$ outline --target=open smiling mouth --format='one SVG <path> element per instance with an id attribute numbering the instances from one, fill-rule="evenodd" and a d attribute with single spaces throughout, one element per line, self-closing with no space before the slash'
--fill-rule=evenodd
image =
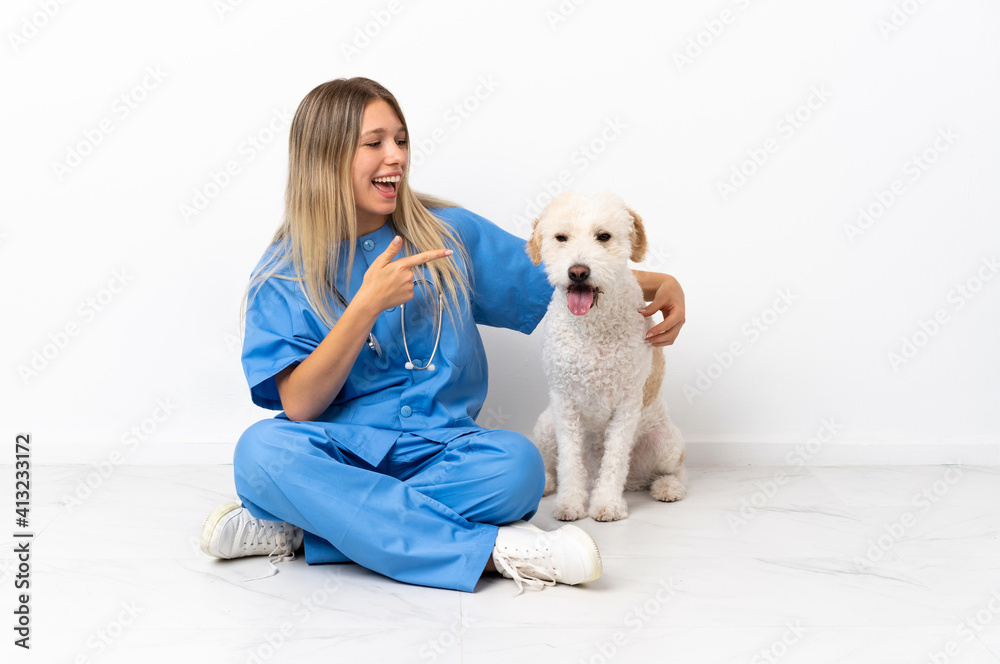
<path id="1" fill-rule="evenodd" d="M 575 315 L 581 316 L 587 314 L 591 308 L 597 304 L 598 295 L 603 291 L 585 284 L 573 284 L 567 288 L 567 299 L 569 310 Z"/>
<path id="2" fill-rule="evenodd" d="M 379 177 L 372 180 L 374 187 L 383 195 L 390 198 L 396 196 L 398 187 L 402 177 L 401 175 L 395 175 L 393 176 Z"/>

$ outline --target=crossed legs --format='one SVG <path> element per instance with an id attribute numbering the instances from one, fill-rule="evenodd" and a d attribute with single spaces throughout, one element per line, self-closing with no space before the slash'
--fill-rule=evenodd
<path id="1" fill-rule="evenodd" d="M 471 592 L 491 557 L 499 525 L 533 516 L 544 488 L 544 469 L 537 447 L 518 433 L 500 430 L 478 430 L 444 445 L 405 433 L 377 469 L 338 447 L 321 423 L 270 419 L 252 425 L 239 440 L 234 457 L 236 488 L 244 506 L 255 518 L 292 523 L 304 530 L 307 563 L 351 561 L 400 581 Z"/>

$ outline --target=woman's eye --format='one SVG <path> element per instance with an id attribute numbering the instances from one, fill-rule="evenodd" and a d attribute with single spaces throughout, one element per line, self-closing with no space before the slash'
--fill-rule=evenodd
<path id="1" fill-rule="evenodd" d="M 608 233 L 604 232 L 597 235 L 597 239 L 601 242 L 603 243 L 608 241 L 611 239 L 611 235 Z"/>
<path id="2" fill-rule="evenodd" d="M 408 144 L 408 140 L 404 139 L 400 139 L 402 140 L 397 140 L 397 144 L 401 146 L 405 146 Z"/>
<path id="3" fill-rule="evenodd" d="M 559 242 L 566 242 L 568 238 L 567 237 L 566 235 L 559 234 L 555 236 L 555 239 Z"/>
<path id="4" fill-rule="evenodd" d="M 375 141 L 375 142 L 364 144 L 369 147 L 376 148 L 380 145 L 381 141 Z"/>

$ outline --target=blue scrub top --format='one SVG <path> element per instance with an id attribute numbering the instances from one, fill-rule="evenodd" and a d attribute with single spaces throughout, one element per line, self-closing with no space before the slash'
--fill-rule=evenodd
<path id="1" fill-rule="evenodd" d="M 544 315 L 553 292 L 542 267 L 533 265 L 525 250 L 525 242 L 478 215 L 458 207 L 431 210 L 451 228 L 470 256 L 471 265 L 462 264 L 458 251 L 451 257 L 465 271 L 470 283 L 470 302 L 457 311 L 452 324 L 446 311 L 443 317 L 440 344 L 433 361 L 436 371 L 407 370 L 401 330 L 401 306 L 381 313 L 372 330 L 383 351 L 381 358 L 365 344 L 338 396 L 317 420 L 331 424 L 326 429 L 335 443 L 376 467 L 403 432 L 415 433 L 429 440 L 445 443 L 472 430 L 482 429 L 475 422 L 486 397 L 488 374 L 486 356 L 476 323 L 531 333 Z M 282 409 L 274 375 L 306 358 L 330 332 L 308 303 L 302 289 L 296 280 L 269 277 L 248 303 L 242 361 L 254 404 L 277 411 Z M 437 295 L 430 286 L 419 285 L 406 308 L 406 338 L 411 356 L 419 367 L 425 364 L 433 349 L 437 320 Z M 350 301 L 357 292 L 371 263 L 387 249 L 395 234 L 390 221 L 374 232 L 357 238 L 349 285 L 345 259 L 342 263 L 336 288 Z M 258 265 L 258 269 L 279 248 L 272 244 Z M 293 276 L 294 268 L 289 264 L 278 275 Z"/>

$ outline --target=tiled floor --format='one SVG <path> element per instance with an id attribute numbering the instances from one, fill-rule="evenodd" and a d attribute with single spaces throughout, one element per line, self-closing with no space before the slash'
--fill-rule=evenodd
<path id="1" fill-rule="evenodd" d="M 659 504 L 642 494 L 629 494 L 630 518 L 614 523 L 578 522 L 597 539 L 604 559 L 604 577 L 585 587 L 559 586 L 515 597 L 513 581 L 485 577 L 473 594 L 404 585 L 352 565 L 307 566 L 301 558 L 281 565 L 278 576 L 247 582 L 268 569 L 263 558 L 216 562 L 198 551 L 197 538 L 204 517 L 216 504 L 233 498 L 231 466 L 121 466 L 104 479 L 90 465 L 34 468 L 32 525 L 36 533 L 31 560 L 32 650 L 28 654 L 10 645 L 14 574 L 11 529 L 0 535 L 0 572 L 5 620 L 2 662 L 367 662 L 574 663 L 631 662 L 724 663 L 1000 663 L 1000 467 L 691 467 L 689 498 L 675 504 Z M 547 497 L 533 522 L 546 529 L 555 527 Z M 0 488 L 11 496 L 12 468 L 3 466 Z"/>

